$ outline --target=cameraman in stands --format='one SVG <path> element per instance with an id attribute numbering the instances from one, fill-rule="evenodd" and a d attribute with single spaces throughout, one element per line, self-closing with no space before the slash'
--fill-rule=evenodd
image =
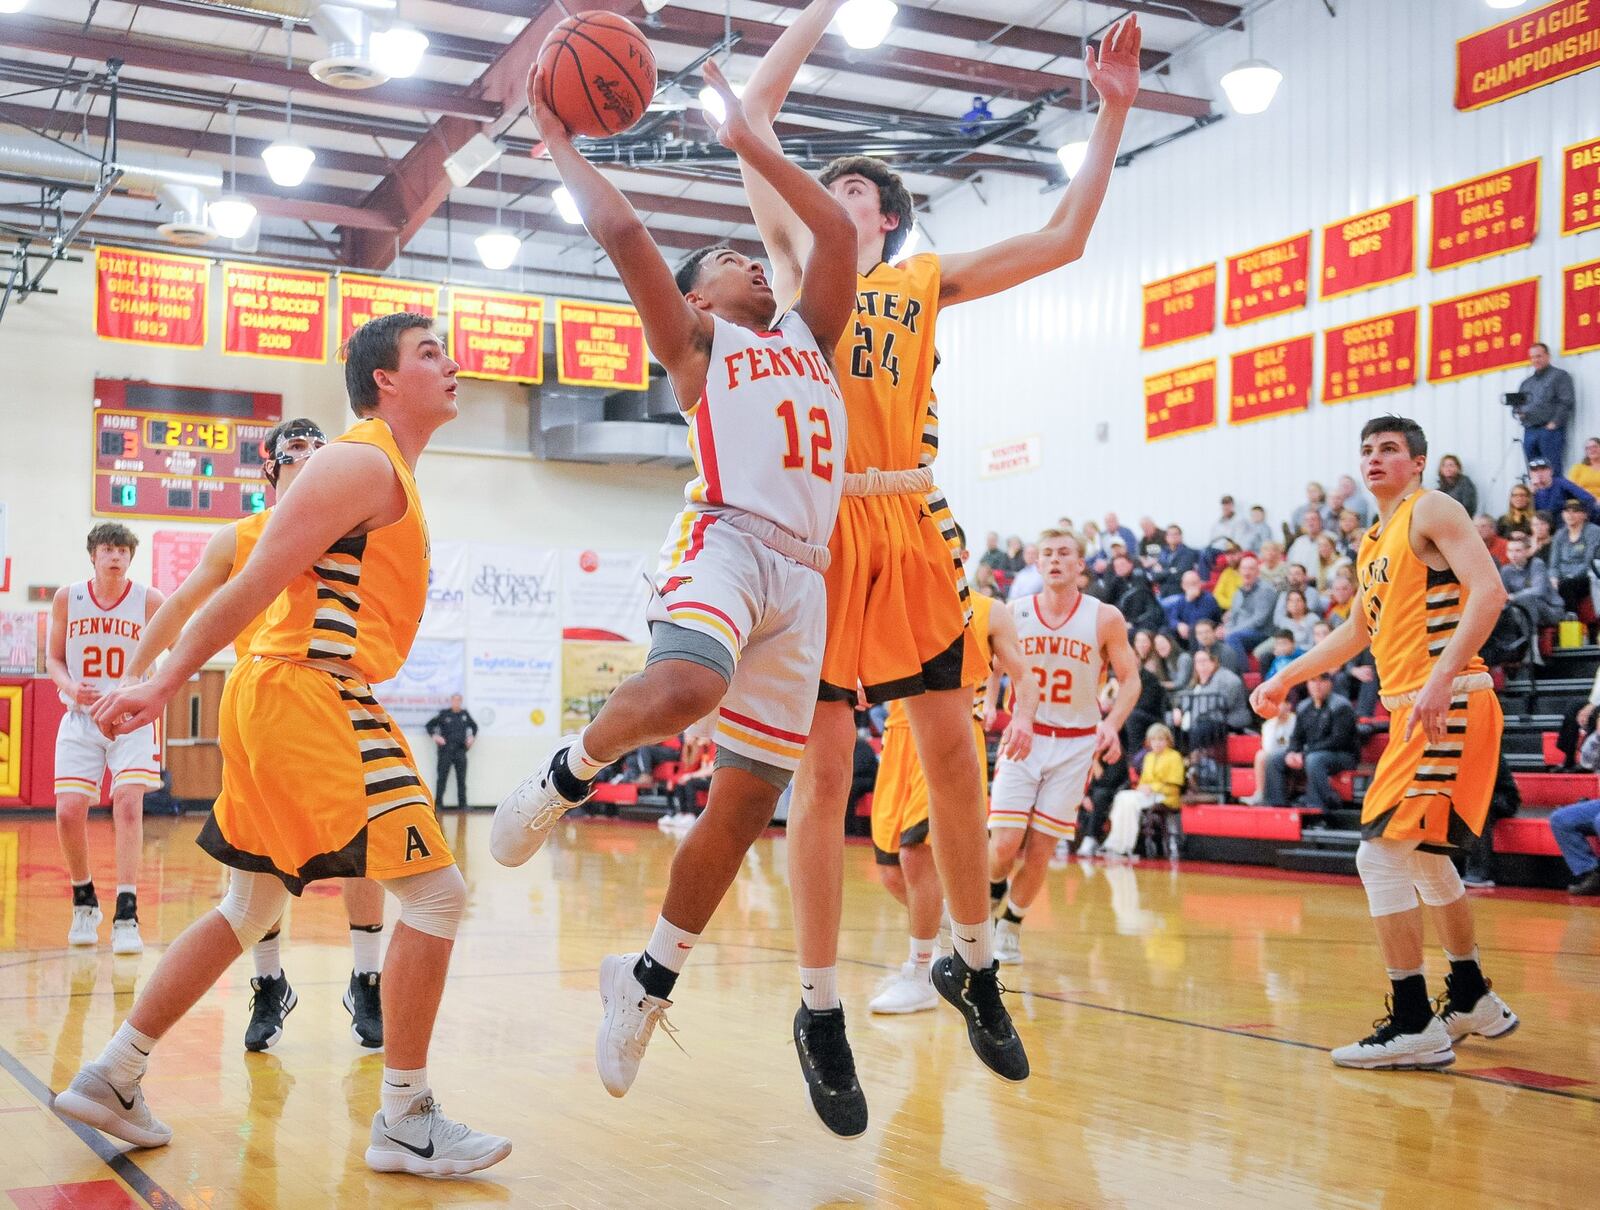
<path id="1" fill-rule="evenodd" d="M 1548 345 L 1536 341 L 1529 347 L 1528 356 L 1533 372 L 1518 387 L 1523 399 L 1515 414 L 1524 426 L 1523 445 L 1530 472 L 1536 459 L 1542 458 L 1552 467 L 1563 466 L 1567 427 L 1573 416 L 1575 405 L 1574 381 L 1567 372 L 1552 365 Z"/>

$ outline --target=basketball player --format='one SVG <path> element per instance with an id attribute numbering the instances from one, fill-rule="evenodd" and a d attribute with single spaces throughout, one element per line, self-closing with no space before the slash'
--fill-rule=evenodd
<path id="1" fill-rule="evenodd" d="M 56 1110 L 140 1147 L 163 1146 L 173 1134 L 145 1105 L 140 1085 L 152 1048 L 246 949 L 262 939 L 305 883 L 327 877 L 373 877 L 401 901 L 400 918 L 389 948 L 383 985 L 386 1054 L 380 1110 L 374 1115 L 365 1161 L 374 1170 L 458 1176 L 503 1160 L 512 1144 L 445 1118 L 428 1085 L 427 1053 L 466 891 L 406 742 L 368 687 L 395 675 L 410 649 L 425 603 L 430 544 L 412 469 L 434 431 L 456 415 L 456 369 L 425 316 L 401 312 L 374 318 L 355 332 L 344 347 L 346 388 L 360 423 L 316 454 L 275 509 L 247 564 L 200 609 L 152 680 L 110 694 L 96 707 L 99 725 L 119 733 L 145 724 L 214 653 L 266 611 L 245 663 L 228 680 L 222 704 L 223 789 L 198 841 L 233 871 L 227 896 L 173 942 L 125 1021 L 97 1060 L 85 1066 L 55 1101 Z"/>
<path id="2" fill-rule="evenodd" d="M 997 766 L 989 807 L 991 900 L 1005 903 L 996 930 L 996 953 L 1001 964 L 1021 963 L 1020 928 L 1026 912 L 1042 889 L 1057 842 L 1072 840 L 1078 810 L 1096 757 L 1111 763 L 1121 756 L 1120 734 L 1140 695 L 1139 665 L 1128 640 L 1126 621 L 1117 608 L 1081 593 L 1078 579 L 1084 567 L 1080 539 L 1064 530 L 1046 528 L 1037 539 L 1037 565 L 1044 583 L 1041 592 L 1009 603 L 1022 658 L 1039 692 L 1039 705 L 1032 724 L 1034 744 L 1022 758 L 1002 756 Z M 1107 668 L 1117 677 L 1117 691 L 1108 713 L 1102 718 L 1097 693 Z"/>
<path id="3" fill-rule="evenodd" d="M 60 721 L 55 747 L 55 783 L 57 832 L 71 883 L 73 906 L 68 945 L 95 946 L 103 917 L 91 876 L 86 819 L 108 769 L 111 775 L 117 890 L 112 927 L 112 952 L 121 956 L 143 952 L 137 913 L 137 885 L 143 837 L 142 816 L 145 791 L 161 786 L 158 724 L 111 739 L 100 732 L 89 715 L 95 703 L 119 683 L 142 632 L 164 600 L 159 590 L 132 582 L 127 573 L 139 540 L 124 524 L 103 521 L 88 532 L 87 547 L 93 569 L 91 579 L 58 589 L 52 605 L 47 668 L 68 711 Z"/>
<path id="4" fill-rule="evenodd" d="M 868 1006 L 871 1012 L 885 1015 L 932 1010 L 938 1002 L 930 979 L 944 897 L 928 840 L 928 785 L 917 755 L 902 699 L 889 702 L 882 753 L 872 800 L 871 825 L 875 859 L 885 888 L 907 909 L 910 927 L 910 957 Z M 1012 716 L 1000 743 L 1001 754 L 1021 759 L 1033 743 L 1032 721 L 1038 700 L 1037 686 L 1019 651 L 1015 625 L 1007 608 L 995 608 L 993 599 L 980 593 L 972 595 L 972 631 L 983 659 L 992 661 L 995 671 L 975 696 L 973 730 L 981 761 L 986 759 L 985 733 L 994 726 L 998 703 L 1000 672 L 1009 676 L 1017 691 Z M 968 553 L 959 524 L 956 531 L 963 563 Z"/>
<path id="5" fill-rule="evenodd" d="M 129 680 L 141 681 L 158 655 L 175 643 L 185 623 L 217 590 L 243 568 L 270 518 L 271 509 L 244 518 L 218 531 L 208 543 L 198 564 L 151 619 L 128 667 Z M 383 889 L 375 882 L 366 878 L 343 880 L 343 891 L 354 955 L 351 981 L 344 995 L 343 1005 L 351 1015 L 353 1036 L 364 1049 L 382 1049 L 380 952 L 383 926 Z M 251 950 L 256 975 L 252 980 L 251 1018 L 245 1033 L 246 1050 L 264 1051 L 281 1038 L 284 1020 L 299 1000 L 281 967 L 279 937 L 281 920 Z M 281 500 L 310 456 L 328 443 L 326 436 L 315 422 L 303 418 L 280 422 L 262 440 L 262 472 Z M 238 666 L 245 662 L 252 639 L 265 621 L 264 615 L 253 620 L 233 641 Z"/>
<path id="6" fill-rule="evenodd" d="M 544 100 L 541 77 L 530 80 L 529 103 L 554 164 L 639 310 L 649 346 L 665 367 L 685 417 L 698 474 L 687 489 L 687 506 L 670 527 L 648 615 L 653 639 L 644 671 L 621 684 L 590 723 L 497 807 L 490 848 L 501 864 L 520 865 L 535 854 L 562 813 L 588 798 L 596 774 L 630 750 L 676 733 L 716 711 L 716 753 L 706 810 L 677 850 L 661 915 L 643 952 L 605 958 L 600 971 L 603 1014 L 595 1052 L 603 1084 L 614 1097 L 626 1094 L 684 963 L 773 813 L 805 746 L 824 640 L 826 543 L 839 507 L 846 417 L 829 357 L 854 312 L 855 274 L 848 252 L 853 232 L 845 210 L 828 192 L 751 130 L 721 71 L 708 62 L 704 73 L 728 106 L 719 138 L 787 198 L 813 238 L 792 308 L 779 311 L 761 265 L 722 245 L 691 253 L 674 275 L 625 197 L 573 147 L 569 133 Z M 806 1029 L 796 1025 L 796 1039 L 806 1063 Z M 865 1113 L 842 1134 L 860 1134 Z"/>
<path id="7" fill-rule="evenodd" d="M 1269 718 L 1292 687 L 1342 665 L 1371 645 L 1383 702 L 1390 712 L 1390 738 L 1362 804 L 1362 834 L 1356 860 L 1392 988 L 1389 1012 L 1369 1037 L 1331 1051 L 1334 1064 L 1363 1068 L 1434 1068 L 1454 1062 L 1453 1044 L 1475 1033 L 1491 1039 L 1509 1034 L 1520 1023 L 1482 974 L 1470 901 L 1448 853 L 1468 843 L 1485 828 L 1501 745 L 1503 714 L 1479 649 L 1493 628 L 1507 599 L 1500 577 L 1468 513 L 1450 497 L 1422 486 L 1427 439 L 1414 419 L 1380 415 L 1361 429 L 1361 470 L 1379 511 L 1378 522 L 1363 535 L 1358 554 L 1359 605 L 1331 635 L 1256 688 L 1251 703 L 1259 715 Z M 1451 965 L 1437 1016 L 1426 992 L 1420 898 L 1428 906 Z"/>
<path id="8" fill-rule="evenodd" d="M 1138 88 L 1140 33 L 1135 17 L 1113 25 L 1098 53 L 1088 52 L 1087 71 L 1103 101 L 1084 163 L 1044 228 L 977 251 L 942 257 L 930 253 L 889 264 L 912 229 L 912 201 L 897 175 L 871 156 L 835 160 L 820 177 L 853 217 L 858 276 L 857 318 L 836 354 L 850 422 L 844 501 L 830 547 L 827 644 L 817 708 L 788 823 L 788 849 L 804 1005 L 812 1015 L 839 1010 L 836 969 L 843 882 L 843 837 L 854 734 L 851 708 L 859 686 L 872 703 L 903 698 L 930 789 L 930 835 L 952 918 L 953 954 L 934 963 L 935 988 L 966 1018 L 969 1040 L 982 1061 L 1005 1079 L 1027 1077 L 1027 1055 L 1001 999 L 986 893 L 988 875 L 982 780 L 969 722 L 971 688 L 987 673 L 964 634 L 966 588 L 948 545 L 948 509 L 933 487 L 931 467 L 937 444 L 933 391 L 936 322 L 941 308 L 998 293 L 1074 261 L 1081 255 L 1108 184 L 1124 122 Z M 764 55 L 743 98 L 753 124 L 766 138 L 799 69 L 840 6 L 840 0 L 813 0 Z M 776 296 L 789 298 L 812 239 L 773 191 L 746 172 L 745 181 L 754 217 L 772 257 Z M 855 1082 L 853 1057 L 841 1028 L 809 1040 L 830 1053 L 827 1067 L 840 1075 L 828 1104 L 843 1104 Z"/>

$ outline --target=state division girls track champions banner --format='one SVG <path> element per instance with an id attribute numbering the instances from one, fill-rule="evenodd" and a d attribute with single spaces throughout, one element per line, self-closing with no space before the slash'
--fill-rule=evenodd
<path id="1" fill-rule="evenodd" d="M 205 346 L 207 331 L 207 297 L 211 263 L 207 259 L 139 251 L 109 246 L 96 247 L 95 310 L 96 334 L 104 340 L 196 350 Z"/>

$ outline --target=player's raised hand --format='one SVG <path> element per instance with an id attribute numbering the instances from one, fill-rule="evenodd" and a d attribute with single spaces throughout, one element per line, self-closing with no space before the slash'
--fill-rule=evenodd
<path id="1" fill-rule="evenodd" d="M 1249 705 L 1259 717 L 1266 719 L 1275 717 L 1283 700 L 1287 693 L 1287 688 L 1274 676 L 1262 682 L 1250 694 Z"/>
<path id="2" fill-rule="evenodd" d="M 717 132 L 718 141 L 725 147 L 736 152 L 756 136 L 744 111 L 741 100 L 734 92 L 724 73 L 714 60 L 709 60 L 704 64 L 703 71 L 706 80 L 721 98 L 725 107 L 725 117 Z"/>
<path id="3" fill-rule="evenodd" d="M 538 131 L 540 139 L 546 142 L 571 142 L 571 132 L 548 101 L 548 83 L 538 63 L 529 72 L 526 88 L 530 112 Z"/>
<path id="4" fill-rule="evenodd" d="M 1142 33 L 1136 15 L 1129 15 L 1112 26 L 1098 47 L 1085 46 L 1085 64 L 1089 80 L 1106 105 L 1123 108 L 1131 107 L 1139 88 Z"/>
<path id="5" fill-rule="evenodd" d="M 139 684 L 114 690 L 100 698 L 91 711 L 91 719 L 102 732 L 112 739 L 159 720 L 171 694 L 162 690 L 153 682 L 144 682 Z"/>

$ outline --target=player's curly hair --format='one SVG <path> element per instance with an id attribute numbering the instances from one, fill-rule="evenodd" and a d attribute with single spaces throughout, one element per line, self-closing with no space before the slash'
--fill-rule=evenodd
<path id="1" fill-rule="evenodd" d="M 130 528 L 118 522 L 102 522 L 95 525 L 87 535 L 87 552 L 92 558 L 99 546 L 119 547 L 126 549 L 132 554 L 138 548 L 139 540 Z"/>
<path id="2" fill-rule="evenodd" d="M 857 155 L 838 158 L 826 165 L 819 176 L 820 183 L 826 187 L 839 178 L 850 175 L 858 175 L 872 182 L 878 188 L 880 213 L 897 218 L 897 226 L 885 234 L 883 254 L 885 259 L 892 259 L 910 235 L 915 221 L 913 201 L 900 176 L 878 158 Z"/>

